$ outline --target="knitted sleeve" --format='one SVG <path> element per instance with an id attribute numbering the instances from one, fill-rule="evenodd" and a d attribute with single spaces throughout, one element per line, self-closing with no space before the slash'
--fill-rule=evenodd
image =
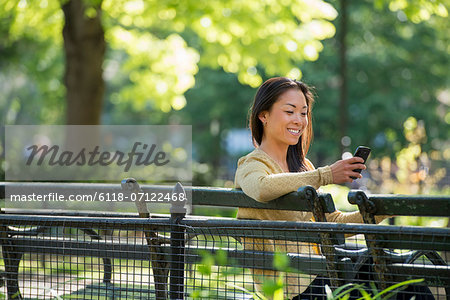
<path id="1" fill-rule="evenodd" d="M 295 191 L 301 186 L 310 185 L 317 189 L 319 186 L 332 183 L 332 177 L 331 168 L 328 166 L 305 172 L 295 173 L 282 173 L 274 174 L 268 162 L 263 159 L 255 157 L 251 157 L 239 163 L 235 178 L 236 186 L 241 188 L 247 195 L 260 202 L 266 202 L 277 198 L 288 193 Z"/>
<path id="2" fill-rule="evenodd" d="M 362 216 L 359 211 L 344 213 L 338 210 L 337 209 L 334 213 L 326 214 L 326 218 L 328 222 L 343 223 L 364 223 L 362 217 Z M 375 219 L 376 223 L 379 223 L 385 219 L 389 217 L 390 216 L 375 216 Z"/>
<path id="3" fill-rule="evenodd" d="M 336 211 L 332 213 L 326 214 L 326 218 L 328 222 L 343 223 L 364 223 L 361 215 L 359 211 L 344 213 L 338 210 L 336 210 Z M 375 216 L 375 221 L 378 223 L 389 217 L 387 216 Z M 307 165 L 311 167 L 310 168 L 314 169 L 313 165 L 310 161 L 306 159 L 306 160 Z"/>

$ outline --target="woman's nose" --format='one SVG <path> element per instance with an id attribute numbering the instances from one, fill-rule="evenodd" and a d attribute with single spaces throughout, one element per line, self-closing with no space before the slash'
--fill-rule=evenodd
<path id="1" fill-rule="evenodd" d="M 302 123 L 302 119 L 303 119 L 301 115 L 300 114 L 296 114 L 294 118 L 294 122 L 297 124 L 301 124 Z"/>

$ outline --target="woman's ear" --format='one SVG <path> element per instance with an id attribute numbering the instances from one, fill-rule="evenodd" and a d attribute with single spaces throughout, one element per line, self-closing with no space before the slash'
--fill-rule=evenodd
<path id="1" fill-rule="evenodd" d="M 267 116 L 268 112 L 266 111 L 262 111 L 264 112 L 260 112 L 258 116 L 259 119 L 264 125 L 267 121 Z"/>

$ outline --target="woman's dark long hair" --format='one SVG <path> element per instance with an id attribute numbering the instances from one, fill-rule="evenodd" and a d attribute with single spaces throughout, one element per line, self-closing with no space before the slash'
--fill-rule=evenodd
<path id="1" fill-rule="evenodd" d="M 273 105 L 283 93 L 290 89 L 299 89 L 305 97 L 308 108 L 307 119 L 308 117 L 308 124 L 296 145 L 289 145 L 286 158 L 290 173 L 291 172 L 307 171 L 307 167 L 305 161 L 305 157 L 309 149 L 313 136 L 311 110 L 314 102 L 314 98 L 308 86 L 302 82 L 283 77 L 276 77 L 268 80 L 263 83 L 258 90 L 255 96 L 251 111 L 249 125 L 255 146 L 259 146 L 261 144 L 263 136 L 264 128 L 263 124 L 259 118 L 260 113 L 264 111 L 270 111 Z"/>

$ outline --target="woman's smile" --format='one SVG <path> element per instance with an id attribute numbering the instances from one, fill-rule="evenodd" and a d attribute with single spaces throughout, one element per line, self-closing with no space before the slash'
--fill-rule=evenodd
<path id="1" fill-rule="evenodd" d="M 300 136 L 300 130 L 290 129 L 288 129 L 289 132 L 295 136 Z"/>

